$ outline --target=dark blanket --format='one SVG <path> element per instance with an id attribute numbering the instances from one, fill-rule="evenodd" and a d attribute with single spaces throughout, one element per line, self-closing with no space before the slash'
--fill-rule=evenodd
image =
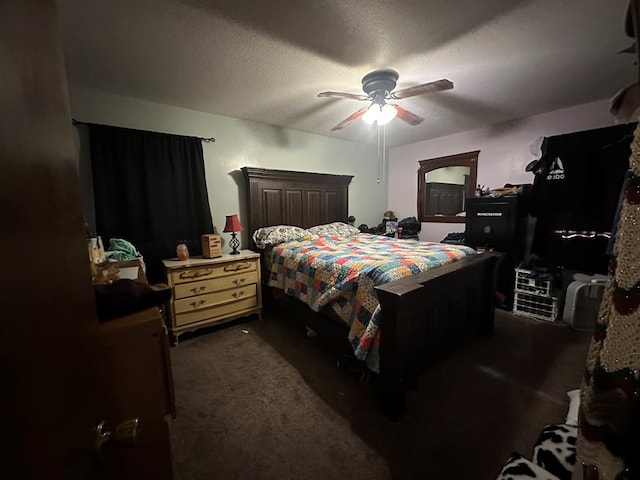
<path id="1" fill-rule="evenodd" d="M 164 303 L 170 300 L 171 296 L 171 290 L 166 284 L 158 284 L 150 285 L 133 280 L 127 279 L 122 279 L 106 285 L 94 285 L 94 290 L 98 317 L 100 321 L 104 321 L 123 316 L 147 309 Z"/>

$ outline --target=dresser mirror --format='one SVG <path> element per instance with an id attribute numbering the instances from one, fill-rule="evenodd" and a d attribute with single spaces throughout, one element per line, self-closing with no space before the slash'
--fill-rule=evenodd
<path id="1" fill-rule="evenodd" d="M 477 160 L 479 151 L 473 151 L 454 155 L 423 160 L 419 161 L 418 180 L 418 219 L 422 222 L 458 223 L 465 223 L 466 199 L 475 196 L 477 172 Z"/>

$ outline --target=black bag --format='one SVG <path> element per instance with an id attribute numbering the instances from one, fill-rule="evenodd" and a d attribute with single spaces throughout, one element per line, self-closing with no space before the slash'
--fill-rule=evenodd
<path id="1" fill-rule="evenodd" d="M 418 234 L 421 230 L 421 225 L 419 221 L 418 221 L 416 217 L 406 217 L 398 222 L 398 227 L 402 227 L 403 234 Z"/>

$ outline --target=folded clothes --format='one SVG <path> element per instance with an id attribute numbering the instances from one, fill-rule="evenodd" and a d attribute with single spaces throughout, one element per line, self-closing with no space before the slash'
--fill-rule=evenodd
<path id="1" fill-rule="evenodd" d="M 137 250 L 131 243 L 124 239 L 112 238 L 109 242 L 109 249 L 108 249 L 111 253 L 111 258 L 117 261 L 121 261 L 132 260 L 141 257 L 141 255 Z"/>

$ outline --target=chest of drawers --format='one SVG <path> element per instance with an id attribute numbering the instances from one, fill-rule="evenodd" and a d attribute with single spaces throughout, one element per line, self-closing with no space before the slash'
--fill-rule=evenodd
<path id="1" fill-rule="evenodd" d="M 239 255 L 228 254 L 217 258 L 193 257 L 185 261 L 174 260 L 163 260 L 168 284 L 172 290 L 169 315 L 170 319 L 170 331 L 173 341 L 177 342 L 179 335 L 187 331 L 193 331 L 202 327 L 229 321 L 253 314 L 261 315 L 262 308 L 259 254 L 248 250 L 241 250 Z"/>

